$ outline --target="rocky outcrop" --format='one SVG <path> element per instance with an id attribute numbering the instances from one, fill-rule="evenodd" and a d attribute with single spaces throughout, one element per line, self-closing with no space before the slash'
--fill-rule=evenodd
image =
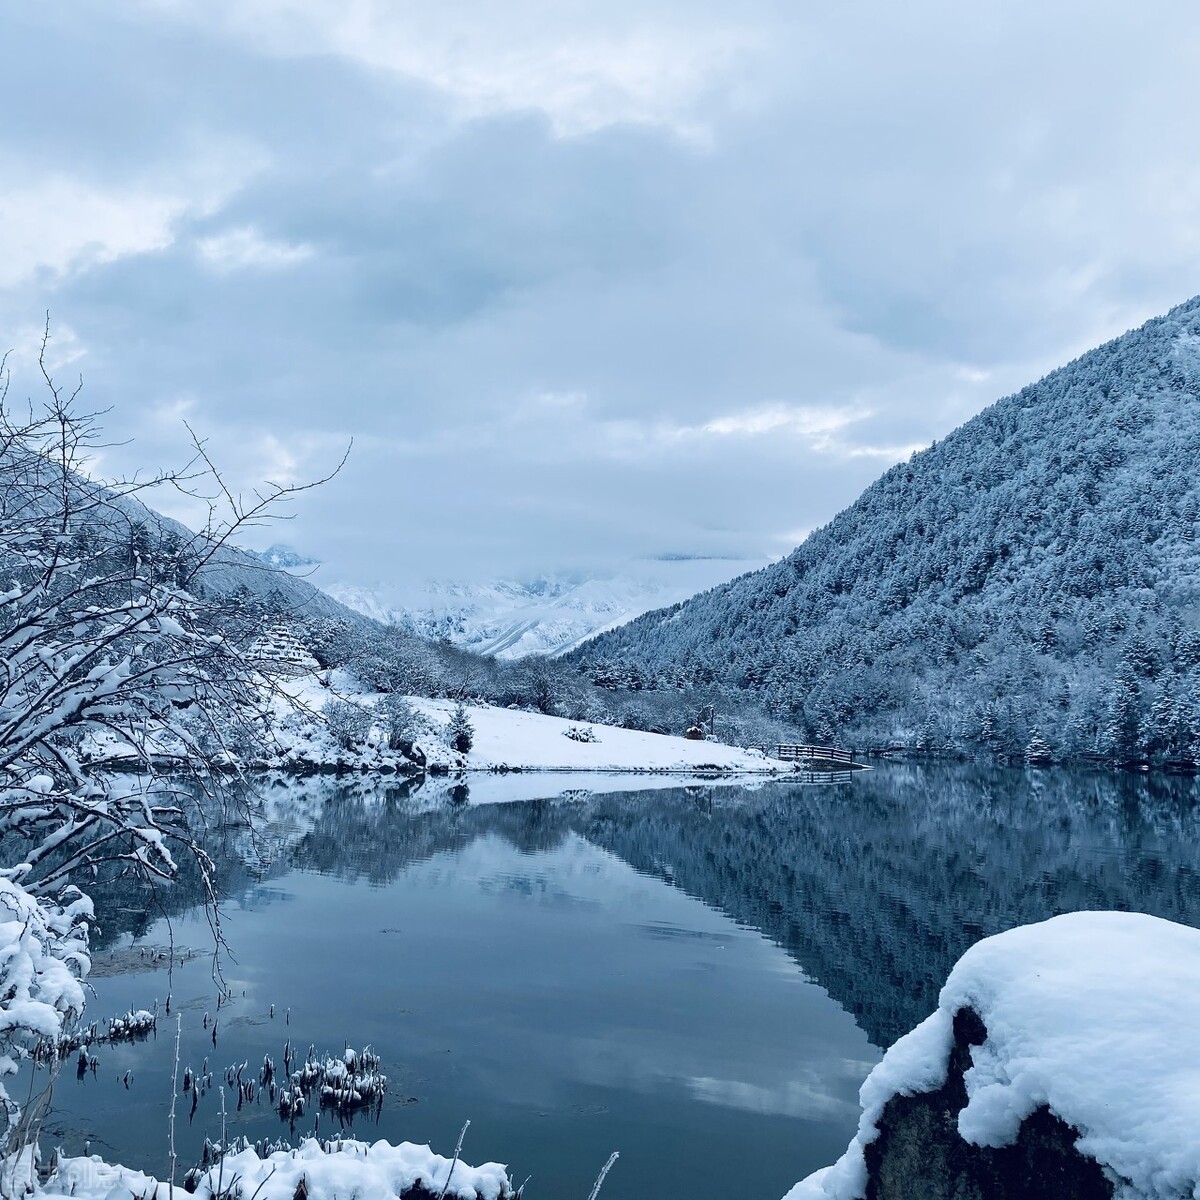
<path id="1" fill-rule="evenodd" d="M 878 1122 L 878 1137 L 864 1147 L 868 1178 L 865 1200 L 1110 1200 L 1115 1190 L 1098 1163 L 1076 1149 L 1077 1132 L 1042 1105 L 1023 1121 L 1014 1144 L 996 1148 L 975 1145 L 963 1140 L 958 1131 L 958 1116 L 968 1100 L 963 1074 L 971 1065 L 970 1048 L 986 1041 L 987 1030 L 976 1012 L 964 1007 L 954 1016 L 953 1041 L 945 1084 L 932 1092 L 894 1096 L 886 1105 Z"/>
<path id="2" fill-rule="evenodd" d="M 859 1129 L 839 1161 L 802 1179 L 786 1200 L 1112 1200 L 1175 1200 L 1200 1195 L 1200 1096 L 1195 1065 L 1200 1059 L 1200 1027 L 1193 998 L 1200 993 L 1200 930 L 1135 912 L 1079 911 L 1006 931 L 972 945 L 951 971 L 932 1014 L 893 1044 L 862 1085 Z"/>

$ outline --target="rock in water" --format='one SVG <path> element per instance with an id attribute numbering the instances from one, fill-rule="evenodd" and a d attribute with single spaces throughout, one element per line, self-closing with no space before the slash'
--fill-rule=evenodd
<path id="1" fill-rule="evenodd" d="M 936 1091 L 891 1097 L 878 1121 L 878 1137 L 863 1148 L 867 1174 L 866 1200 L 910 1200 L 952 1197 L 956 1200 L 1031 1200 L 1039 1195 L 1062 1200 L 1109 1200 L 1114 1188 L 1097 1162 L 1081 1154 L 1075 1146 L 1079 1133 L 1042 1105 L 1023 1121 L 1014 1144 L 997 1148 L 978 1146 L 964 1140 L 957 1131 L 957 1119 L 968 1100 L 964 1076 L 971 1066 L 970 1049 L 986 1042 L 986 1030 L 977 1014 L 969 1008 L 958 1010 L 953 1023 L 954 1039 L 945 1083 Z"/>
<path id="2" fill-rule="evenodd" d="M 860 1094 L 863 1108 L 858 1133 L 840 1160 L 797 1184 L 784 1200 L 1182 1200 L 1200 1193 L 1200 1016 L 1194 999 L 1200 992 L 1200 931 L 1137 913 L 1072 913 L 982 940 L 969 950 L 950 973 L 934 1014 L 895 1044 L 867 1079 Z"/>

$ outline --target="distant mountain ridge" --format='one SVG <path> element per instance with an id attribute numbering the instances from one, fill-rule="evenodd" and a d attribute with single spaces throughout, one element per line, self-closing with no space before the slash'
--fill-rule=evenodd
<path id="1" fill-rule="evenodd" d="M 390 599 L 388 589 L 339 584 L 328 585 L 327 592 L 345 605 L 383 623 L 396 624 L 431 640 L 446 639 L 462 649 L 507 660 L 534 654 L 555 657 L 563 655 L 605 629 L 627 622 L 645 611 L 682 600 L 696 592 L 762 565 L 763 560 L 676 555 L 633 561 L 605 574 L 553 573 L 526 580 L 500 580 L 482 583 L 432 581 L 421 591 L 400 599 Z"/>
<path id="2" fill-rule="evenodd" d="M 276 543 L 264 551 L 243 550 L 248 556 L 275 569 L 293 572 L 302 572 L 315 569 L 320 565 L 319 561 L 304 555 L 287 545 Z"/>
<path id="3" fill-rule="evenodd" d="M 904 741 L 930 747 L 950 745 L 1018 756 L 1036 736 L 1052 755 L 1102 754 L 1121 759 L 1194 754 L 1200 747 L 1200 305 L 1198 297 L 1081 357 L 990 407 L 942 440 L 888 471 L 855 502 L 779 563 L 602 634 L 570 657 L 587 671 L 630 662 L 648 674 L 675 672 L 681 683 L 714 681 L 755 694 L 766 708 L 802 723 L 813 737 Z"/>

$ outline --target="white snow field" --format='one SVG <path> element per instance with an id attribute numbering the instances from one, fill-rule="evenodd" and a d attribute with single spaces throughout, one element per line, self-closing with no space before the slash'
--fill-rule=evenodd
<path id="1" fill-rule="evenodd" d="M 559 718 L 518 710 L 468 705 L 467 712 L 474 729 L 473 749 L 463 756 L 448 754 L 450 762 L 460 758 L 467 769 L 490 770 L 505 766 L 527 770 L 653 772 L 691 772 L 705 765 L 729 772 L 768 773 L 772 771 L 790 771 L 790 764 L 767 758 L 762 752 L 706 741 L 699 741 Z M 412 707 L 442 727 L 448 724 L 455 707 L 452 701 L 408 698 Z M 576 741 L 566 735 L 571 729 L 590 730 L 595 742 Z"/>
<path id="2" fill-rule="evenodd" d="M 329 1151 L 310 1138 L 294 1150 L 279 1150 L 261 1159 L 253 1148 L 230 1154 L 201 1178 L 194 1194 L 201 1200 L 219 1196 L 244 1200 L 292 1200 L 303 1193 L 310 1200 L 346 1200 L 393 1200 L 419 1182 L 433 1195 L 438 1195 L 449 1178 L 446 1200 L 497 1200 L 514 1195 L 504 1165 L 489 1162 L 475 1168 L 439 1155 L 424 1146 L 347 1140 L 335 1143 Z M 109 1165 L 97 1156 L 61 1159 L 52 1177 L 41 1187 L 33 1186 L 30 1200 L 55 1200 L 60 1197 L 82 1200 L 126 1200 L 130 1197 L 169 1200 L 169 1184 L 124 1167 Z M 25 1177 L 11 1178 L 10 1183 L 23 1184 L 30 1178 L 27 1167 Z M 173 1194 L 180 1198 L 187 1194 L 177 1181 Z"/>
<path id="3" fill-rule="evenodd" d="M 701 771 L 763 776 L 792 772 L 792 764 L 767 757 L 762 751 L 559 718 L 526 711 L 475 704 L 465 706 L 474 734 L 472 749 L 463 755 L 451 750 L 444 733 L 455 707 L 454 701 L 408 696 L 403 700 L 427 722 L 428 735 L 417 739 L 430 764 L 455 771 L 482 772 L 498 770 L 680 774 L 691 775 Z M 281 685 L 297 701 L 297 709 L 276 701 L 274 737 L 283 759 L 264 764 L 273 767 L 330 767 L 341 763 L 353 769 L 394 766 L 403 762 L 398 753 L 384 749 L 378 728 L 373 732 L 370 744 L 349 752 L 338 747 L 319 716 L 329 700 L 345 700 L 371 710 L 382 696 L 364 692 L 354 678 L 343 671 L 332 671 L 327 679 L 322 673 L 297 677 Z M 595 741 L 580 741 L 566 735 L 571 731 L 588 730 Z"/>
<path id="4" fill-rule="evenodd" d="M 1147 915 L 1116 912 L 1077 912 L 1006 932 L 978 942 L 957 962 L 940 994 L 937 1011 L 892 1046 L 861 1088 L 862 1113 L 858 1133 L 839 1162 L 797 1183 L 784 1200 L 862 1200 L 867 1180 L 863 1148 L 878 1135 L 877 1122 L 889 1098 L 935 1090 L 945 1082 L 955 1012 L 968 1005 L 982 1018 L 989 1036 L 971 1051 L 973 1066 L 964 1073 L 968 1102 L 959 1117 L 958 1131 L 968 1143 L 994 1147 L 1013 1143 L 1023 1120 L 1042 1104 L 1081 1133 L 1077 1148 L 1107 1168 L 1116 1182 L 1116 1200 L 1189 1200 L 1200 1191 L 1200 931 Z"/>

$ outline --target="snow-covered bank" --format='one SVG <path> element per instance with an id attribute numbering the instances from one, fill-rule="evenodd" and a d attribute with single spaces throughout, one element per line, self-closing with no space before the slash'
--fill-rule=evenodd
<path id="1" fill-rule="evenodd" d="M 765 773 L 791 770 L 790 765 L 768 758 L 760 752 L 709 741 L 698 741 L 596 724 L 581 723 L 531 712 L 483 706 L 467 706 L 467 715 L 474 729 L 473 748 L 463 756 L 444 751 L 440 745 L 433 746 L 434 760 L 472 770 L 493 770 L 504 767 L 544 771 L 630 772 L 691 772 L 704 769 L 743 773 Z M 455 707 L 451 701 L 408 698 L 410 705 L 442 729 L 448 726 Z M 596 740 L 584 741 L 568 736 L 573 730 Z"/>
<path id="2" fill-rule="evenodd" d="M 966 1099 L 957 1114 L 957 1133 L 966 1152 L 1012 1146 L 1022 1134 L 1023 1124 L 1043 1108 L 1079 1135 L 1073 1149 L 1101 1166 L 1117 1200 L 1179 1200 L 1196 1195 L 1200 1179 L 1200 1023 L 1194 998 L 1200 993 L 1200 931 L 1147 915 L 1080 911 L 981 940 L 962 957 L 944 985 L 936 1012 L 892 1047 L 862 1086 L 860 1130 L 840 1160 L 797 1184 L 784 1200 L 861 1200 L 866 1194 L 888 1109 L 904 1097 L 925 1097 L 956 1082 L 947 1078 L 956 1042 L 956 1018 L 972 1012 L 982 1024 L 982 1042 L 967 1049 L 961 1081 Z M 1057 1185 L 1048 1173 L 1041 1189 L 1011 1194 L 1054 1196 Z M 953 1195 L 976 1195 L 967 1187 Z"/>
<path id="3" fill-rule="evenodd" d="M 448 731 L 456 705 L 453 701 L 410 696 L 401 698 L 418 720 L 413 740 L 426 769 L 454 771 L 527 771 L 766 775 L 792 772 L 793 765 L 767 757 L 763 751 L 566 719 L 534 712 L 475 704 L 463 706 L 473 731 L 471 750 L 461 754 L 451 747 Z M 345 671 L 299 676 L 282 685 L 292 702 L 275 701 L 274 749 L 256 766 L 304 770 L 412 770 L 414 764 L 403 753 L 388 748 L 381 724 L 385 696 L 364 691 Z M 331 701 L 361 708 L 369 731 L 351 747 L 339 743 L 321 717 Z"/>
<path id="4" fill-rule="evenodd" d="M 195 1195 L 202 1200 L 296 1200 L 334 1200 L 338 1197 L 354 1197 L 358 1200 L 421 1200 L 438 1197 L 445 1187 L 445 1196 L 457 1200 L 503 1200 L 515 1194 L 504 1165 L 492 1162 L 475 1167 L 440 1156 L 425 1146 L 344 1140 L 324 1146 L 310 1138 L 294 1150 L 279 1150 L 262 1158 L 252 1147 L 230 1155 L 195 1181 Z M 98 1156 L 62 1159 L 45 1185 L 32 1187 L 31 1200 L 102 1200 L 130 1196 L 153 1200 L 168 1200 L 169 1184 L 125 1167 L 107 1164 Z M 24 1176 L 10 1181 L 21 1186 L 31 1180 L 26 1154 Z M 175 1195 L 187 1195 L 177 1182 Z"/>

